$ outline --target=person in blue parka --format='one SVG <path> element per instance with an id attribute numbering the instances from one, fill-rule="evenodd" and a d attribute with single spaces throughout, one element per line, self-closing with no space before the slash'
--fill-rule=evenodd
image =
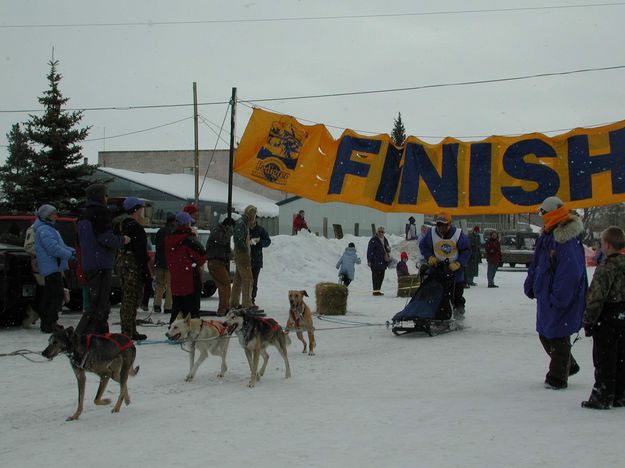
<path id="1" fill-rule="evenodd" d="M 347 287 L 354 280 L 355 274 L 355 264 L 361 264 L 361 259 L 357 255 L 354 242 L 350 242 L 342 255 L 336 264 L 336 268 L 339 269 L 338 275 L 342 284 Z"/>
<path id="2" fill-rule="evenodd" d="M 75 257 L 75 250 L 65 244 L 58 230 L 54 227 L 58 214 L 57 210 L 53 205 L 45 204 L 37 210 L 37 218 L 34 223 L 33 230 L 35 237 L 35 249 L 39 274 L 43 275 L 45 282 L 44 289 L 39 309 L 40 319 L 40 328 L 43 333 L 51 333 L 60 327 L 57 323 L 59 312 L 63 306 L 64 293 L 63 272 L 68 269 L 68 261 Z"/>
<path id="3" fill-rule="evenodd" d="M 544 228 L 535 245 L 534 257 L 524 284 L 525 295 L 537 301 L 536 329 L 543 347 L 550 358 L 549 369 L 545 379 L 545 387 L 552 389 L 565 389 L 568 384 L 568 377 L 578 372 L 580 368 L 571 353 L 570 336 L 580 330 L 585 306 L 587 286 L 587 278 L 584 249 L 581 240 L 583 225 L 578 216 L 567 209 L 559 198 L 554 196 L 546 198 L 539 210 L 544 222 Z"/>

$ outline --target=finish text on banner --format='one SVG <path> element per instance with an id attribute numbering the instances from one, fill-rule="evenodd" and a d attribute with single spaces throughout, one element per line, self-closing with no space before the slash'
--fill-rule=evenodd
<path id="1" fill-rule="evenodd" d="M 525 213 L 534 211 L 547 196 L 557 195 L 571 208 L 581 208 L 625 201 L 625 121 L 592 129 L 579 128 L 562 135 L 551 137 L 536 133 L 513 137 L 492 136 L 476 143 L 447 138 L 437 144 L 428 144 L 411 135 L 402 147 L 394 147 L 388 135 L 364 136 L 347 129 L 336 141 L 323 125 L 306 126 L 292 117 L 255 109 L 236 152 L 234 171 L 261 184 L 319 202 L 340 202 L 369 206 L 383 211 L 433 213 L 442 210 L 455 214 Z"/>

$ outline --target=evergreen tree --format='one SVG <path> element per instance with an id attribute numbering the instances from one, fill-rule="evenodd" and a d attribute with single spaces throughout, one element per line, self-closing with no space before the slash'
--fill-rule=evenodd
<path id="1" fill-rule="evenodd" d="M 406 139 L 405 127 L 404 126 L 401 117 L 401 113 L 398 113 L 398 118 L 394 120 L 394 127 L 392 131 L 391 138 L 393 142 L 397 146 L 402 146 Z"/>
<path id="2" fill-rule="evenodd" d="M 30 115 L 30 121 L 26 124 L 28 140 L 38 148 L 35 158 L 38 178 L 33 188 L 37 204 L 50 203 L 61 209 L 68 208 L 71 198 L 80 199 L 84 198 L 84 190 L 92 181 L 86 178 L 95 171 L 96 166 L 82 164 L 82 148 L 80 144 L 87 136 L 90 127 L 76 128 L 82 118 L 82 111 L 67 112 L 62 109 L 70 99 L 63 97 L 59 87 L 62 76 L 57 71 L 58 61 L 50 60 L 50 72 L 47 76 L 49 87 L 38 100 L 44 107 L 44 113 L 40 116 Z"/>
<path id="3" fill-rule="evenodd" d="M 31 188 L 36 185 L 35 176 L 33 169 L 35 166 L 35 154 L 29 144 L 27 137 L 21 128 L 17 123 L 12 126 L 11 130 L 7 135 L 9 155 L 5 163 L 0 169 L 0 180 L 4 194 L 2 202 L 2 206 L 7 209 L 25 212 L 33 212 L 36 208 L 36 198 Z"/>

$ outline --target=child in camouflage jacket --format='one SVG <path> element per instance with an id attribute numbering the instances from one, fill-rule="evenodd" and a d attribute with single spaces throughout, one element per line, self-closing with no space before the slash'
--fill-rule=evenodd
<path id="1" fill-rule="evenodd" d="M 625 245 L 625 234 L 621 228 L 613 226 L 606 229 L 601 236 L 601 245 L 606 257 L 603 263 L 596 268 L 587 296 L 585 312 L 583 320 L 585 335 L 593 337 L 593 362 L 595 369 L 595 382 L 589 399 L 582 402 L 582 407 L 596 409 L 608 409 L 612 406 L 617 407 L 625 407 L 625 255 L 620 254 Z"/>

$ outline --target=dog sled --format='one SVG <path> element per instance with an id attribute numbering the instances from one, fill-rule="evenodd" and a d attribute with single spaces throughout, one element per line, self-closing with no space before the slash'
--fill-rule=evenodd
<path id="1" fill-rule="evenodd" d="M 452 297 L 455 280 L 455 274 L 449 270 L 447 262 L 441 262 L 432 271 L 424 274 L 420 285 L 402 311 L 398 312 L 387 325 L 396 336 L 416 332 L 423 332 L 431 336 L 456 330 L 458 326 L 456 320 L 453 316 Z"/>

